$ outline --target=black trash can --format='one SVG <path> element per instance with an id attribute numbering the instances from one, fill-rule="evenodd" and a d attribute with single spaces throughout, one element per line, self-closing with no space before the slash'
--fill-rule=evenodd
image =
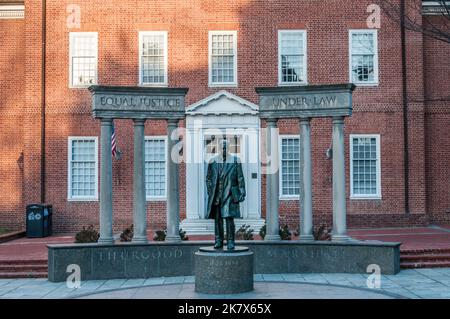
<path id="1" fill-rule="evenodd" d="M 31 204 L 26 206 L 26 234 L 28 238 L 37 238 L 51 236 L 52 234 L 52 206 L 45 204 Z"/>

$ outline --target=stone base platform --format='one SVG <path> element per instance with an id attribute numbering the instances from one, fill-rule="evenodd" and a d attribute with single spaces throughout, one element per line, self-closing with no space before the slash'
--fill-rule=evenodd
<path id="1" fill-rule="evenodd" d="M 234 250 L 220 249 L 215 249 L 212 247 L 202 247 L 195 253 L 194 262 L 195 286 L 195 291 L 199 293 L 214 294 L 235 294 L 248 292 L 254 290 L 253 281 L 253 253 L 247 247 L 241 246 L 237 246 Z"/>
<path id="2" fill-rule="evenodd" d="M 48 280 L 54 282 L 65 281 L 70 274 L 66 272 L 68 265 L 75 264 L 79 266 L 81 271 L 81 280 L 122 279 L 180 276 L 189 276 L 194 275 L 194 254 L 202 247 L 213 244 L 213 242 L 197 241 L 189 241 L 178 243 L 154 242 L 147 244 L 122 243 L 111 245 L 85 244 L 58 244 L 48 245 Z M 397 274 L 400 269 L 400 243 L 392 243 L 368 241 L 330 242 L 312 242 L 290 241 L 271 242 L 259 241 L 236 241 L 237 246 L 244 245 L 254 253 L 253 273 L 258 274 L 299 273 L 367 273 L 367 267 L 372 264 L 379 265 L 382 274 Z"/>

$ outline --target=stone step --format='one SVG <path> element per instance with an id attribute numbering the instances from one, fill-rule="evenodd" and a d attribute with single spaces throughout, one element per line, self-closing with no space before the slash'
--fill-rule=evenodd
<path id="1" fill-rule="evenodd" d="M 181 222 L 180 226 L 185 232 L 186 230 L 187 235 L 209 235 L 214 234 L 214 220 L 198 219 L 186 219 Z M 264 219 L 235 219 L 236 230 L 238 230 L 243 224 L 250 225 L 253 230 L 254 230 L 253 234 L 258 234 L 260 228 L 264 225 L 265 221 Z"/>
<path id="2" fill-rule="evenodd" d="M 26 232 L 24 231 L 15 231 L 17 232 L 12 232 L 1 235 L 0 236 L 0 243 L 2 243 L 14 240 L 15 239 L 22 238 L 26 236 Z"/>
<path id="3" fill-rule="evenodd" d="M 16 272 L 0 272 L 0 279 L 11 279 L 30 278 L 47 278 L 48 275 L 47 272 L 20 272 L 22 273 Z"/>
<path id="4" fill-rule="evenodd" d="M 450 254 L 450 248 L 429 248 L 427 249 L 411 249 L 401 250 L 400 252 L 401 256 L 410 255 L 432 254 Z"/>
<path id="5" fill-rule="evenodd" d="M 31 264 L 27 265 L 0 265 L 0 273 L 4 273 L 8 272 L 13 273 L 34 272 L 47 272 L 48 268 L 47 264 Z"/>
<path id="6" fill-rule="evenodd" d="M 450 267 L 450 261 L 447 261 L 443 262 L 401 262 L 400 267 L 403 269 L 425 268 L 439 268 Z"/>
<path id="7" fill-rule="evenodd" d="M 412 255 L 401 255 L 400 261 L 401 259 L 402 263 L 403 261 L 408 262 L 419 262 L 426 261 L 424 262 L 431 261 L 446 261 L 450 262 L 450 254 L 420 254 L 414 255 L 410 254 Z"/>
<path id="8" fill-rule="evenodd" d="M 0 260 L 0 265 L 47 265 L 47 259 L 27 259 L 29 260 L 21 259 L 18 259 L 14 260 Z"/>

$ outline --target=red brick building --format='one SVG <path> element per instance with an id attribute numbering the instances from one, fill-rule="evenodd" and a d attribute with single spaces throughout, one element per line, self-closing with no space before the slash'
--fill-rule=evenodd
<path id="1" fill-rule="evenodd" d="M 421 225 L 450 222 L 450 44 L 426 37 L 419 32 L 406 31 L 403 39 L 401 25 L 381 12 L 380 25 L 374 24 L 372 1 L 250 0 L 215 1 L 197 0 L 100 1 L 96 0 L 59 1 L 1 0 L 0 9 L 0 228 L 23 228 L 25 206 L 30 203 L 46 202 L 53 205 L 56 231 L 75 231 L 89 224 L 98 225 L 98 139 L 101 125 L 91 117 L 91 97 L 87 87 L 91 85 L 189 87 L 185 103 L 192 112 L 179 126 L 186 127 L 190 116 L 207 115 L 212 128 L 229 123 L 229 129 L 251 126 L 257 130 L 266 125 L 256 117 L 258 98 L 254 88 L 313 84 L 354 83 L 358 86 L 353 95 L 354 116 L 345 120 L 348 227 L 377 227 Z M 280 222 L 296 229 L 299 221 L 298 186 L 298 120 L 279 120 L 280 136 Z M 150 228 L 161 228 L 165 223 L 165 121 L 146 121 L 148 223 Z M 332 163 L 325 154 L 331 143 L 331 120 L 315 118 L 312 122 L 313 198 L 315 224 L 332 221 L 331 183 Z M 118 230 L 132 223 L 133 122 L 115 120 L 115 132 L 122 159 L 113 161 L 114 203 L 114 228 Z M 201 169 L 191 173 L 183 163 L 180 167 L 180 213 L 183 227 L 193 227 L 190 218 L 199 219 L 198 228 L 203 227 L 200 190 L 203 183 Z M 255 225 L 261 225 L 265 215 L 265 178 L 257 167 L 248 168 L 248 189 L 256 190 L 247 197 L 243 214 Z M 259 147 L 238 137 L 240 152 L 257 152 Z M 186 143 L 184 153 L 204 151 Z M 201 148 L 208 143 L 210 136 L 202 135 Z M 433 16 L 434 24 L 443 23 L 442 17 Z M 407 7 L 407 13 L 422 17 Z M 406 0 L 408 4 L 421 3 L 417 0 Z"/>

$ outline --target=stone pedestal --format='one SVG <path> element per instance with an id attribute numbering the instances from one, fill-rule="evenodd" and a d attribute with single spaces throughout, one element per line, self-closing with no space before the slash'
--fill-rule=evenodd
<path id="1" fill-rule="evenodd" d="M 230 251 L 223 249 L 216 250 L 212 247 L 202 247 L 195 254 L 194 266 L 195 282 L 195 291 L 199 293 L 214 294 L 232 294 L 248 292 L 254 290 L 253 279 L 253 252 L 249 251 L 248 247 L 237 246 L 234 250 Z"/>

